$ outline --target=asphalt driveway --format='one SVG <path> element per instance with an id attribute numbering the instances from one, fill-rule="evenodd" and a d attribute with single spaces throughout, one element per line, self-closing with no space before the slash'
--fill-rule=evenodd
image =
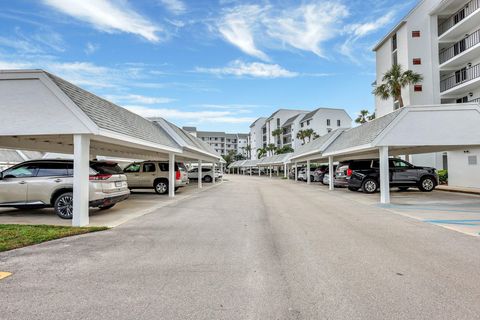
<path id="1" fill-rule="evenodd" d="M 452 231 L 396 214 L 384 208 L 343 197 L 302 184 L 263 177 L 229 176 L 226 182 L 210 190 L 171 204 L 105 232 L 64 239 L 0 254 L 0 271 L 10 271 L 13 275 L 0 281 L 0 319 L 419 319 L 476 319 L 480 313 L 480 245 L 479 238 Z"/>

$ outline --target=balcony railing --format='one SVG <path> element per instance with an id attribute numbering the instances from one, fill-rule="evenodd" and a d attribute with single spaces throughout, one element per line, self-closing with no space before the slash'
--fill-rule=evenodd
<path id="1" fill-rule="evenodd" d="M 476 103 L 480 103 L 480 98 L 475 98 L 477 99 L 473 99 L 468 102 L 470 103 L 471 102 Z"/>
<path id="2" fill-rule="evenodd" d="M 439 59 L 440 65 L 463 52 L 480 43 L 480 29 L 474 32 L 465 38 L 459 41 L 453 45 L 441 51 L 439 55 Z"/>
<path id="3" fill-rule="evenodd" d="M 441 81 L 440 86 L 440 91 L 443 92 L 469 81 L 480 77 L 480 64 L 467 68 L 456 71 L 453 75 Z"/>
<path id="4" fill-rule="evenodd" d="M 480 7 L 480 0 L 471 0 L 466 4 L 459 10 L 446 19 L 445 21 L 440 24 L 438 28 L 438 32 L 439 36 L 441 35 L 470 15 Z"/>

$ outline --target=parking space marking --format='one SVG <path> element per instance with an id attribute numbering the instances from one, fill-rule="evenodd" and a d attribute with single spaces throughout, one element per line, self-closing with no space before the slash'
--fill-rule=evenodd
<path id="1" fill-rule="evenodd" d="M 1 280 L 8 277 L 12 275 L 12 273 L 8 272 L 4 272 L 0 271 L 0 280 Z"/>
<path id="2" fill-rule="evenodd" d="M 436 224 L 452 224 L 456 225 L 475 226 L 480 226 L 480 220 L 424 220 L 422 221 Z"/>

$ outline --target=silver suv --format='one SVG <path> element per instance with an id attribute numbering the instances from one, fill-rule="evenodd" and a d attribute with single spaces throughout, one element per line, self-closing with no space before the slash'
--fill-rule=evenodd
<path id="1" fill-rule="evenodd" d="M 16 165 L 0 173 L 0 207 L 33 208 L 54 207 L 55 212 L 60 218 L 71 219 L 73 215 L 73 160 L 33 160 Z M 125 176 L 120 168 L 116 163 L 100 161 L 90 161 L 90 177 L 89 200 L 90 207 L 97 207 L 104 210 L 112 208 L 115 204 L 128 198 L 130 194 Z"/>
<path id="2" fill-rule="evenodd" d="M 168 193 L 168 189 L 169 183 L 168 184 L 169 163 L 164 161 L 146 161 L 142 162 L 135 162 L 127 166 L 124 170 L 124 172 L 127 177 L 129 189 L 139 189 L 152 188 L 159 194 L 164 194 Z M 186 186 L 189 182 L 189 179 L 187 174 L 187 170 L 184 164 L 176 161 L 175 166 L 175 192 L 178 188 Z"/>

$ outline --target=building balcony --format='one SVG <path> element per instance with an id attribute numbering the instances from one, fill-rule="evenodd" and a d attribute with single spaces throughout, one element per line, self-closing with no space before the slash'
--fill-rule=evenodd
<path id="1" fill-rule="evenodd" d="M 439 24 L 438 28 L 439 42 L 449 41 L 453 41 L 459 37 L 467 33 L 478 26 L 478 17 L 480 17 L 480 0 L 471 0 L 440 24 Z"/>
<path id="2" fill-rule="evenodd" d="M 457 70 L 454 74 L 440 82 L 440 89 L 441 95 L 458 95 L 463 93 L 467 93 L 480 86 L 480 64 L 459 70 Z"/>
<path id="3" fill-rule="evenodd" d="M 476 58 L 480 55 L 480 29 L 472 33 L 468 36 L 460 41 L 455 43 L 449 47 L 442 50 L 439 55 L 440 70 L 445 70 L 457 68 Z"/>

